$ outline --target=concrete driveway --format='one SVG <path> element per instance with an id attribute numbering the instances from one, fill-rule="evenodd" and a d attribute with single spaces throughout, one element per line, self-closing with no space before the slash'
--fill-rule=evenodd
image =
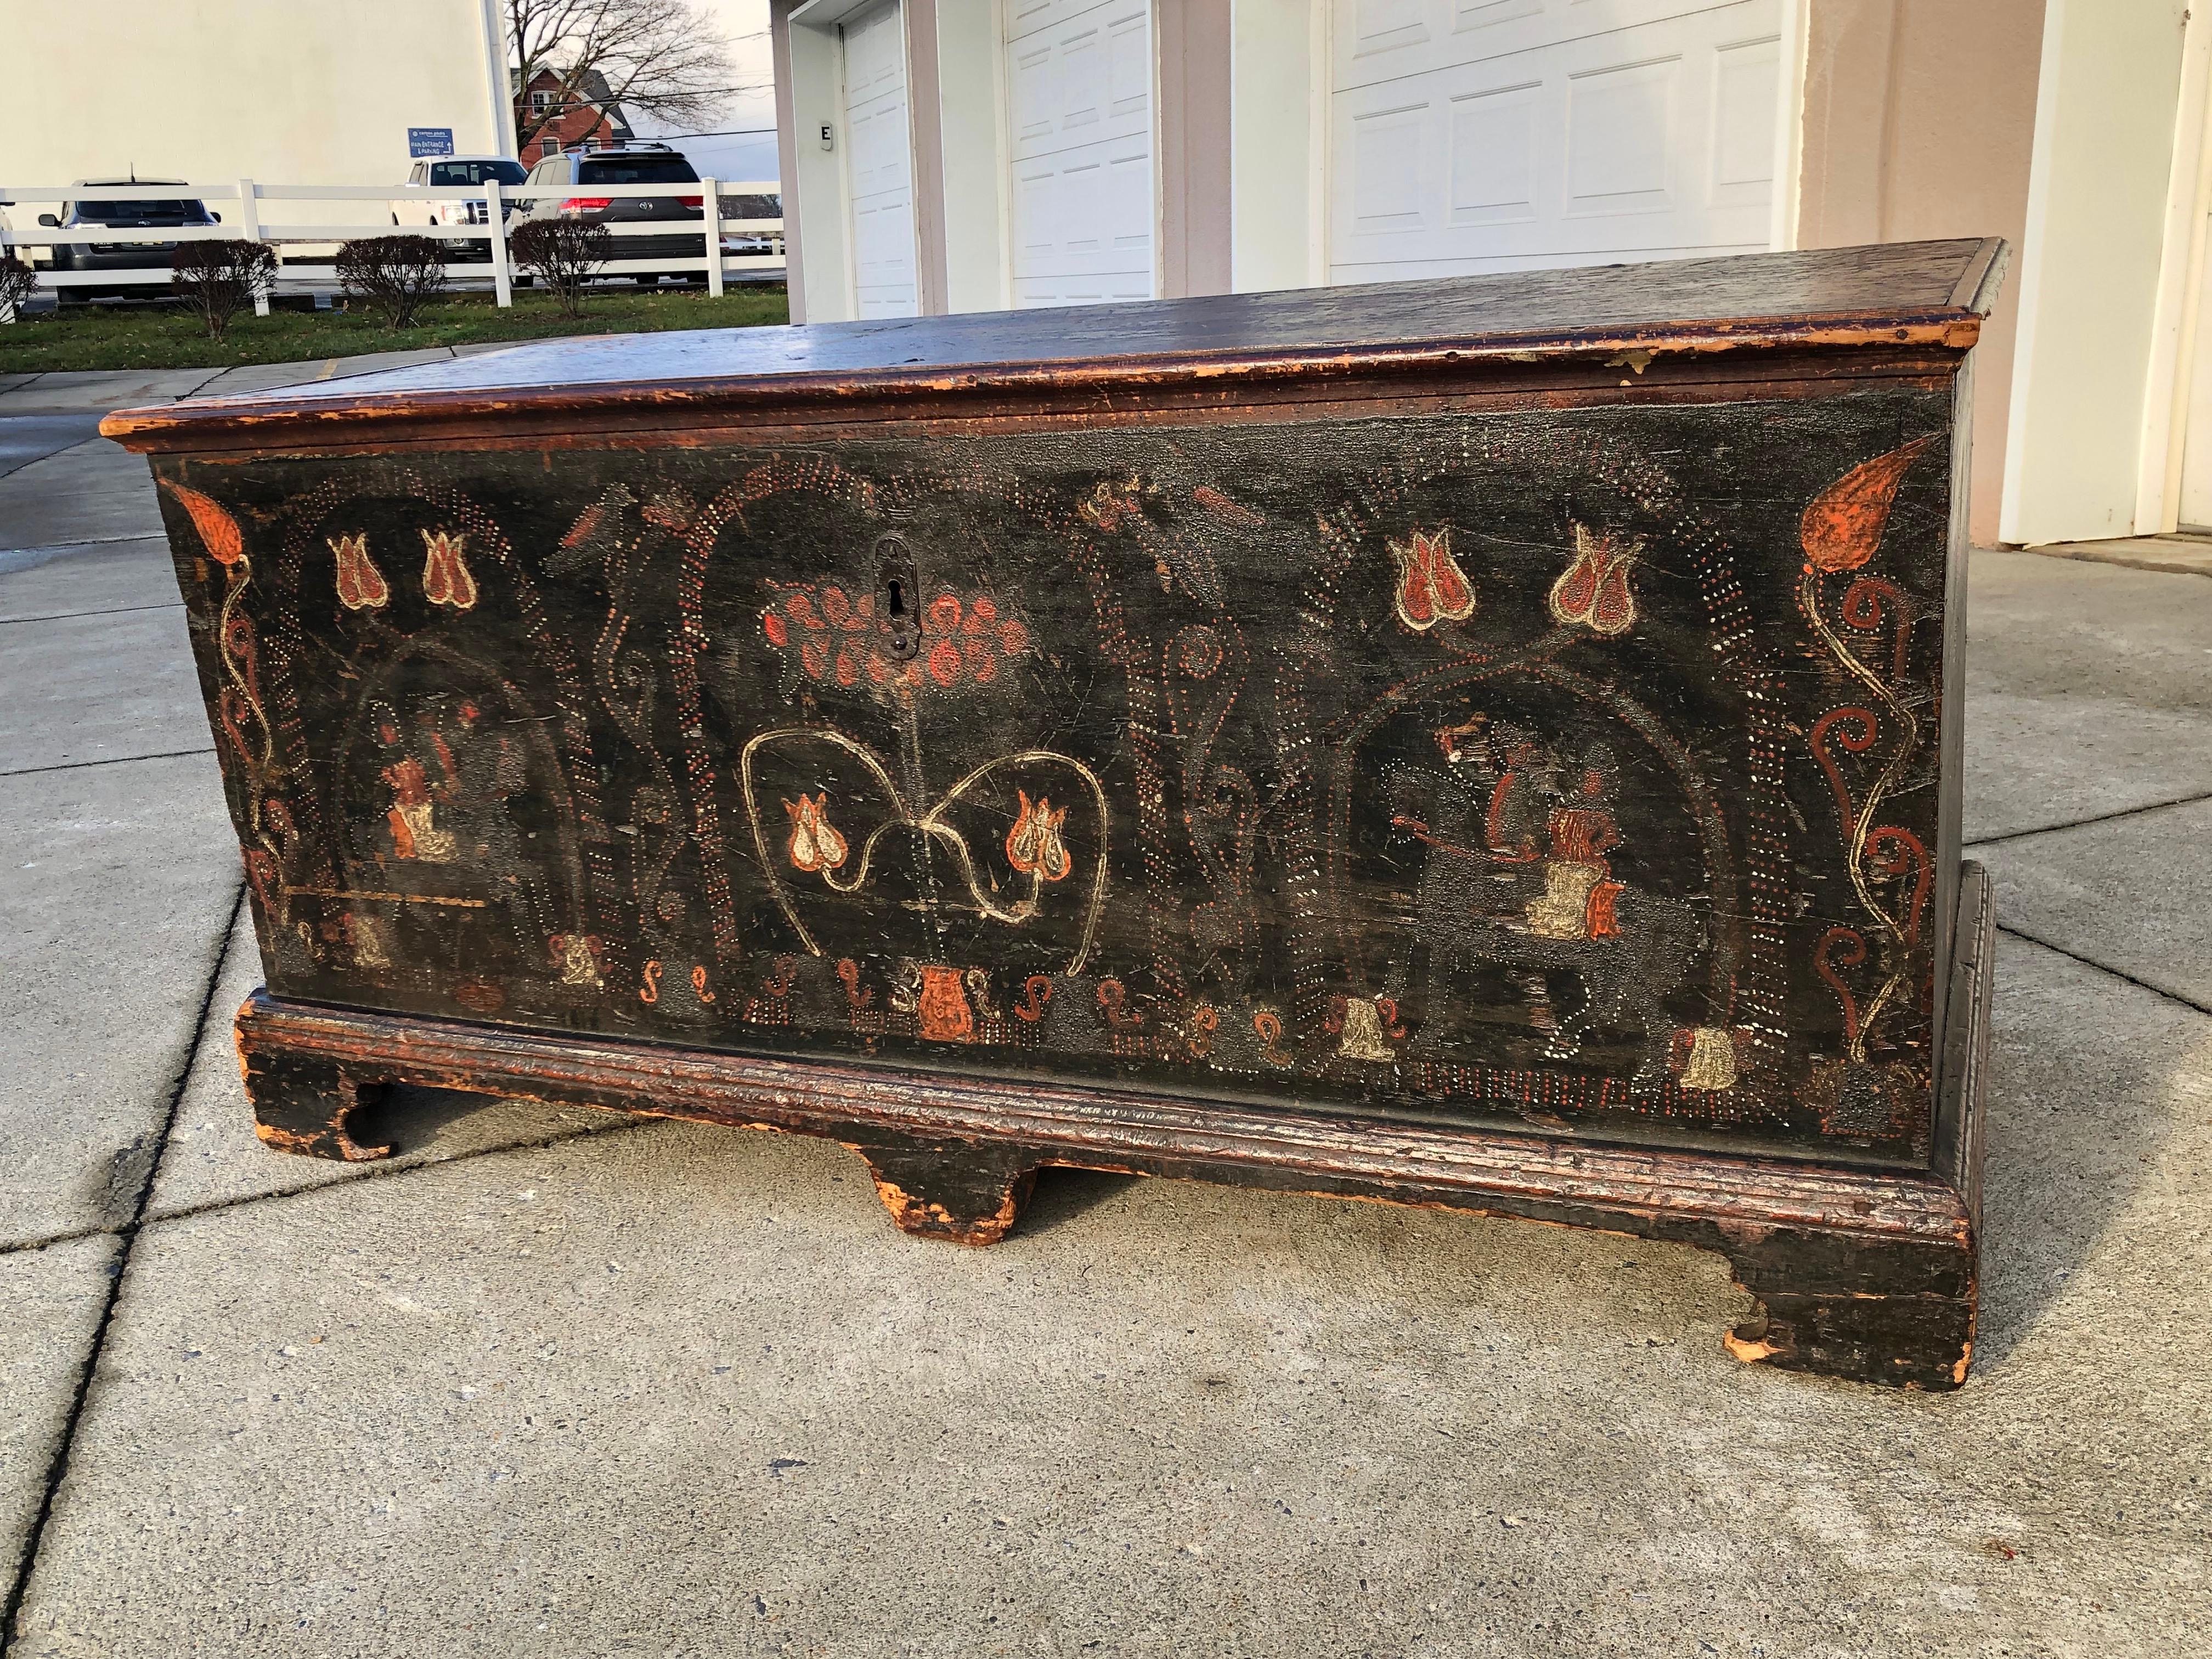
<path id="1" fill-rule="evenodd" d="M 0 393 L 0 822 L 10 854 L 0 889 L 0 1576 L 16 1656 L 910 1655 L 1440 1656 L 2174 1656 L 2212 1651 L 2212 580 L 1996 551 L 1972 568 L 1968 834 L 1996 874 L 2002 933 L 1989 1142 L 1986 1310 L 1972 1381 L 1954 1396 L 1901 1395 L 1736 1365 L 1718 1338 L 1747 1306 L 1718 1258 L 1678 1248 L 1503 1222 L 1202 1187 L 1048 1172 L 1030 1218 L 989 1253 L 913 1241 L 890 1226 L 857 1160 L 814 1141 L 404 1092 L 386 1110 L 395 1161 L 354 1168 L 276 1156 L 254 1142 L 227 1041 L 229 1013 L 258 977 L 231 838 L 143 464 L 84 434 L 88 410 L 204 389 L 191 375 L 123 389 L 52 375 Z"/>

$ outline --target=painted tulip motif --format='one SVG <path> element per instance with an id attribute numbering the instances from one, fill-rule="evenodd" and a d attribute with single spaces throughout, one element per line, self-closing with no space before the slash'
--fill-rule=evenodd
<path id="1" fill-rule="evenodd" d="M 349 610 L 383 607 L 389 600 L 388 585 L 368 554 L 366 532 L 354 535 L 325 538 L 336 558 L 337 593 L 343 605 Z"/>
<path id="2" fill-rule="evenodd" d="M 1019 809 L 1015 823 L 1006 837 L 1006 849 L 1010 864 L 1018 872 L 1054 883 L 1062 879 L 1072 871 L 1072 859 L 1061 839 L 1060 828 L 1068 811 L 1064 806 L 1054 812 L 1048 799 L 1042 796 L 1033 802 L 1025 792 L 1018 789 Z"/>
<path id="3" fill-rule="evenodd" d="M 1555 621 L 1566 625 L 1586 624 L 1601 635 L 1610 637 L 1624 633 L 1635 621 L 1634 599 L 1628 575 L 1644 545 L 1640 538 L 1617 542 L 1611 532 L 1594 534 L 1578 523 L 1573 526 L 1576 544 L 1575 558 L 1549 591 L 1549 608 Z"/>
<path id="4" fill-rule="evenodd" d="M 477 587 L 464 561 L 465 534 L 423 531 L 422 534 L 427 551 L 422 581 L 425 598 L 431 603 L 464 611 L 471 608 L 477 599 Z"/>
<path id="5" fill-rule="evenodd" d="M 1397 563 L 1399 574 L 1395 601 L 1398 619 L 1412 630 L 1425 632 L 1441 621 L 1462 621 L 1471 616 L 1476 605 L 1471 586 L 1449 550 L 1449 530 L 1446 526 L 1431 534 L 1415 529 L 1410 544 L 1390 542 L 1388 545 Z"/>
<path id="6" fill-rule="evenodd" d="M 787 854 L 793 867 L 808 873 L 836 869 L 845 862 L 849 849 L 845 837 L 829 822 L 826 813 L 827 792 L 811 798 L 802 793 L 797 802 L 782 802 L 792 823 Z"/>
<path id="7" fill-rule="evenodd" d="M 1898 489 L 1909 465 L 1934 440 L 1924 436 L 1859 465 L 1827 486 L 1808 505 L 1801 518 L 1801 540 L 1809 565 L 1832 574 L 1859 568 L 1869 562 L 1880 544 Z"/>

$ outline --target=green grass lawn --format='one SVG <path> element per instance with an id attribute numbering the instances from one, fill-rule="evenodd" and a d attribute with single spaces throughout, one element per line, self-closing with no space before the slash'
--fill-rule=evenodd
<path id="1" fill-rule="evenodd" d="M 421 311 L 413 327 L 392 331 L 356 299 L 346 311 L 275 308 L 266 319 L 246 314 L 234 320 L 222 341 L 210 340 L 196 318 L 179 305 L 77 305 L 0 327 L 0 373 L 70 370 L 213 368 L 302 361 L 475 343 L 590 334 L 781 324 L 788 319 L 784 289 L 731 288 L 720 300 L 709 299 L 702 289 L 640 290 L 626 283 L 603 283 L 586 293 L 580 318 L 568 319 L 546 295 L 518 289 L 513 307 L 501 311 L 487 294 L 450 295 Z"/>

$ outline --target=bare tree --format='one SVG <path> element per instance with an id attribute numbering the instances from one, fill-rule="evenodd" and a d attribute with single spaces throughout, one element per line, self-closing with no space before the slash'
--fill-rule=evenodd
<path id="1" fill-rule="evenodd" d="M 507 0 L 510 49 L 516 61 L 515 117 L 518 144 L 526 148 L 569 107 L 592 107 L 605 117 L 614 106 L 675 126 L 709 124 L 728 97 L 742 91 L 724 43 L 711 21 L 690 0 Z M 530 83 L 548 70 L 558 78 L 553 98 L 547 106 L 532 107 Z"/>

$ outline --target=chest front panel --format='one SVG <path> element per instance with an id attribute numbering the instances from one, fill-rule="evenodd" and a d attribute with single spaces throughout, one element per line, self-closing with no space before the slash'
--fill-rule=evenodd
<path id="1" fill-rule="evenodd" d="M 1547 1123 L 1918 1158 L 1928 1139 L 1950 392 L 1884 386 L 1809 398 L 974 434 L 910 434 L 781 446 L 553 447 L 160 465 L 273 991 L 286 997 L 715 1047 L 1082 1080 L 1370 1115 Z"/>

